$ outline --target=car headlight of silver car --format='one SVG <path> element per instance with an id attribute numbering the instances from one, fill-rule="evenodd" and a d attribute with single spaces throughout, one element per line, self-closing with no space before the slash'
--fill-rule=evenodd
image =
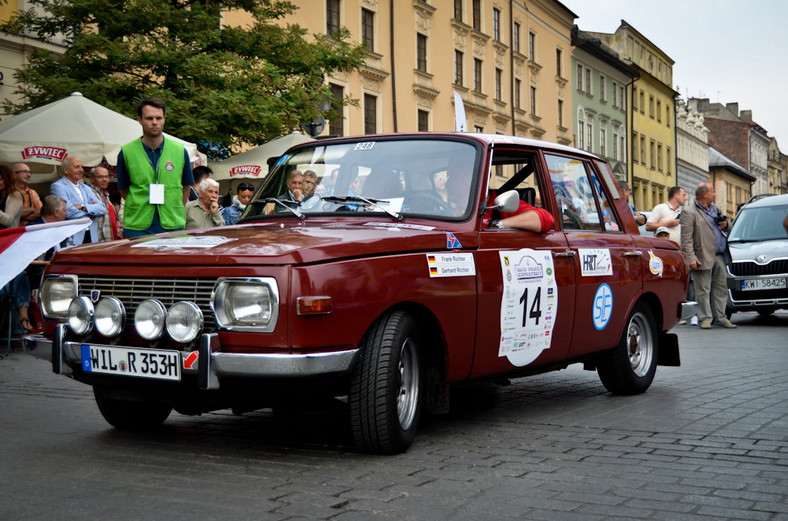
<path id="1" fill-rule="evenodd" d="M 41 299 L 42 313 L 46 318 L 64 320 L 68 319 L 68 311 L 72 300 L 76 297 L 78 281 L 76 276 L 72 275 L 62 275 L 45 278 L 41 288 Z"/>
<path id="2" fill-rule="evenodd" d="M 220 328 L 241 331 L 270 332 L 274 330 L 278 319 L 279 301 L 278 287 L 275 279 L 267 276 L 257 278 L 220 278 L 215 286 L 211 301 L 211 305 L 216 317 L 217 324 Z"/>

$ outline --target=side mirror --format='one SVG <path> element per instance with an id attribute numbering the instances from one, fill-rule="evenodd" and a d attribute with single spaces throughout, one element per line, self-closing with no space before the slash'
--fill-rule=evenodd
<path id="1" fill-rule="evenodd" d="M 519 193 L 515 190 L 511 190 L 498 195 L 495 199 L 493 208 L 498 209 L 504 213 L 510 213 L 515 212 L 519 208 L 520 198 Z"/>

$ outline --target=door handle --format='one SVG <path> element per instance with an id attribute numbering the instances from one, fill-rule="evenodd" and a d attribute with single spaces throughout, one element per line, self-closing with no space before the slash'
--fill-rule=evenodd
<path id="1" fill-rule="evenodd" d="M 643 256 L 643 252 L 638 250 L 638 251 L 625 252 L 623 255 L 623 256 L 628 257 L 641 257 Z"/>
<path id="2" fill-rule="evenodd" d="M 564 252 L 555 253 L 555 257 L 569 257 L 569 258 L 573 257 L 577 255 L 577 252 L 573 250 L 569 250 Z"/>

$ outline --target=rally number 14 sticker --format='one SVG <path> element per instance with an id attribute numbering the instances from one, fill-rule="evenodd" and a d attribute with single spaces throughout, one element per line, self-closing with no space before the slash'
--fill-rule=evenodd
<path id="1" fill-rule="evenodd" d="M 534 361 L 543 350 L 550 348 L 558 300 L 558 295 L 552 256 L 550 251 L 524 249 L 517 251 L 499 252 L 503 279 L 503 286 L 501 308 L 501 331 L 499 349 L 499 356 L 506 356 L 514 366 L 524 366 Z"/>

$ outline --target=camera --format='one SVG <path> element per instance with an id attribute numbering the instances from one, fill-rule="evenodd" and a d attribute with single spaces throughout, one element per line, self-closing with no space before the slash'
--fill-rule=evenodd
<path id="1" fill-rule="evenodd" d="M 720 224 L 727 221 L 727 219 L 728 219 L 726 215 L 719 215 L 715 217 L 715 222 L 718 224 Z"/>

